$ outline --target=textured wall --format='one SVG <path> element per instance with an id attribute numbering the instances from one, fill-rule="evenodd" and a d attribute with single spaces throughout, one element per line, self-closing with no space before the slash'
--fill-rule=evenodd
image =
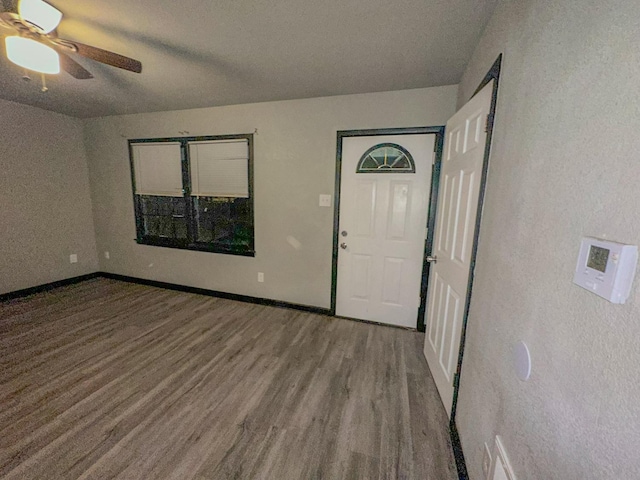
<path id="1" fill-rule="evenodd" d="M 500 51 L 505 53 L 493 147 L 462 375 L 457 423 L 472 479 L 481 480 L 482 444 L 500 433 L 519 479 L 603 480 L 640 478 L 640 384 L 637 371 L 640 364 L 640 277 L 636 279 L 631 297 L 625 305 L 613 305 L 571 283 L 581 237 L 589 235 L 635 244 L 640 244 L 640 198 L 638 194 L 640 175 L 640 59 L 638 45 L 640 26 L 640 3 L 635 1 L 556 0 L 552 1 L 505 1 L 498 7 L 464 76 L 459 91 L 459 102 L 468 99 Z M 520 338 L 530 345 L 534 369 L 529 383 L 516 380 L 510 350 Z"/>
<path id="2" fill-rule="evenodd" d="M 96 254 L 87 166 L 80 121 L 67 116 L 11 102 L 0 100 L 0 211 L 0 294 L 96 271 L 98 264 Z M 70 264 L 69 256 L 72 252 L 78 254 L 78 264 Z"/>
<path id="3" fill-rule="evenodd" d="M 449 86 L 425 89 L 243 105 L 192 110 L 98 118 L 85 121 L 85 141 L 88 154 L 98 247 L 102 270 L 110 272 L 204 288 L 322 307 L 330 307 L 333 218 L 333 208 L 318 207 L 318 196 L 322 193 L 334 194 L 336 130 L 374 128 L 443 125 L 455 109 L 457 87 Z M 190 135 L 208 135 L 255 132 L 259 131 L 255 138 L 255 258 L 171 249 L 136 244 L 127 138 L 179 136 L 179 131 L 188 131 Z M 301 244 L 298 250 L 286 240 L 292 236 Z M 265 283 L 257 283 L 258 271 L 265 273 Z M 103 251 L 110 251 L 110 260 L 104 258 Z"/>

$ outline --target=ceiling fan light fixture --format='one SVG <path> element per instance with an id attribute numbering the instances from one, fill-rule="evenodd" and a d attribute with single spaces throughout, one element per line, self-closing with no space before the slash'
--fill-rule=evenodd
<path id="1" fill-rule="evenodd" d="M 6 52 L 8 59 L 17 65 L 30 70 L 46 74 L 56 74 L 60 73 L 60 61 L 58 53 L 48 46 L 34 40 L 17 36 L 10 36 L 5 39 Z"/>
<path id="2" fill-rule="evenodd" d="M 18 7 L 18 13 L 21 18 L 38 29 L 41 33 L 46 34 L 54 30 L 60 22 L 62 17 L 62 13 L 54 7 L 42 0 L 19 0 Z"/>

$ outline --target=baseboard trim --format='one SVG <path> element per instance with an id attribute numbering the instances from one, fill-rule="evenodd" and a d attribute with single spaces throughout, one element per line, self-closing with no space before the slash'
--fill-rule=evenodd
<path id="1" fill-rule="evenodd" d="M 140 278 L 105 272 L 99 272 L 97 275 L 105 278 L 150 286 L 184 292 L 209 296 L 257 304 L 298 310 L 313 313 L 325 315 L 330 315 L 332 310 L 319 307 L 305 305 L 276 300 L 218 291 L 189 286 Z"/>
<path id="2" fill-rule="evenodd" d="M 19 298 L 25 297 L 30 295 L 47 291 L 57 288 L 78 283 L 95 278 L 101 275 L 97 272 L 92 273 L 61 280 L 23 289 L 1 294 L 0 295 L 0 302 L 3 302 Z"/>
<path id="3" fill-rule="evenodd" d="M 466 464 L 460 440 L 455 421 L 450 421 L 450 436 L 459 480 L 469 480 Z"/>
<path id="4" fill-rule="evenodd" d="M 106 272 L 96 272 L 92 273 L 6 293 L 0 295 L 0 303 L 38 293 L 100 277 L 116 280 L 178 291 L 203 295 L 257 304 L 291 309 L 324 315 L 333 316 L 331 309 L 293 303 L 277 300 L 218 291 L 152 280 Z M 350 320 L 369 324 L 402 329 L 416 330 L 409 327 L 391 325 L 359 319 L 347 318 Z"/>

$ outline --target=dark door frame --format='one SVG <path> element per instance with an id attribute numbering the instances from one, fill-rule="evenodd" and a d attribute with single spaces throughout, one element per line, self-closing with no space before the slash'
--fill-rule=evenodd
<path id="1" fill-rule="evenodd" d="M 433 235 L 435 224 L 436 207 L 438 195 L 439 177 L 444 137 L 444 126 L 428 126 L 424 127 L 394 128 L 337 131 L 334 209 L 331 299 L 331 315 L 335 316 L 336 307 L 337 282 L 339 243 L 339 222 L 341 182 L 342 147 L 344 138 L 355 137 L 391 135 L 412 135 L 435 134 L 435 161 L 432 166 L 431 188 L 426 228 L 428 228 L 423 255 L 423 265 L 420 292 L 420 305 L 416 322 L 416 328 L 420 331 L 425 331 L 424 316 L 429 270 L 429 265 L 426 261 L 426 256 L 431 252 L 433 241 Z"/>
<path id="2" fill-rule="evenodd" d="M 460 379 L 468 320 L 469 308 L 472 294 L 481 222 L 487 178 L 497 100 L 499 80 L 502 60 L 502 54 L 500 54 L 475 91 L 473 97 L 490 82 L 494 80 L 490 109 L 486 127 L 487 133 L 479 195 L 474 238 L 471 256 L 470 271 L 467 290 L 457 366 L 454 378 L 454 387 L 453 400 L 450 421 L 450 433 L 458 474 L 460 480 L 468 480 L 466 465 L 455 421 L 460 383 Z"/>

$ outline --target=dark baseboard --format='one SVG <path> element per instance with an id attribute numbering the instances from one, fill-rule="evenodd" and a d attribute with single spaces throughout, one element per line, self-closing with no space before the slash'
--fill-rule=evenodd
<path id="1" fill-rule="evenodd" d="M 127 276 L 105 272 L 95 272 L 88 274 L 70 278 L 41 285 L 6 293 L 0 295 L 0 302 L 4 302 L 38 293 L 100 277 L 168 289 L 184 292 L 204 295 L 257 304 L 293 309 L 313 313 L 325 315 L 331 315 L 331 309 L 292 303 L 270 299 L 249 296 L 205 289 L 194 287 Z"/>
<path id="2" fill-rule="evenodd" d="M 65 286 L 78 283 L 98 277 L 100 274 L 96 272 L 88 274 L 70 278 L 32 287 L 27 288 L 11 292 L 0 294 L 0 302 L 2 302 L 19 298 Z"/>
<path id="3" fill-rule="evenodd" d="M 324 315 L 334 316 L 331 309 L 299 304 L 276 300 L 218 291 L 140 278 L 105 272 L 96 272 L 84 275 L 24 289 L 0 295 L 0 302 L 22 297 L 100 277 L 127 282 L 184 292 L 197 294 L 257 304 L 291 309 Z M 375 325 L 396 328 L 414 330 L 408 327 L 394 326 L 371 321 L 349 318 L 349 320 Z"/>
<path id="4" fill-rule="evenodd" d="M 122 281 L 184 292 L 210 296 L 256 304 L 293 309 L 324 315 L 331 315 L 330 309 L 292 303 L 276 300 L 230 293 L 164 282 L 139 278 L 104 272 L 99 272 L 96 276 Z"/>
<path id="5" fill-rule="evenodd" d="M 329 315 L 330 315 L 336 318 L 341 319 L 372 325 L 395 329 L 414 331 L 417 331 L 416 328 L 390 324 L 375 321 L 367 320 L 344 316 L 336 315 L 329 310 Z"/>
<path id="6" fill-rule="evenodd" d="M 450 421 L 450 436 L 459 480 L 467 480 L 469 479 L 467 471 L 466 464 L 460 440 L 455 421 Z"/>

